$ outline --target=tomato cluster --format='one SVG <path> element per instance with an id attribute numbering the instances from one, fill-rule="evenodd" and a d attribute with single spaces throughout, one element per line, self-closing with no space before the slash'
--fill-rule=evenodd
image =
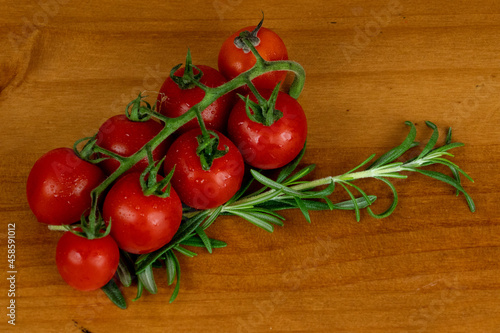
<path id="1" fill-rule="evenodd" d="M 259 25 L 245 28 L 227 38 L 221 47 L 218 59 L 218 70 L 205 65 L 192 65 L 189 52 L 184 67 L 176 66 L 160 88 L 155 106 L 145 113 L 140 113 L 141 107 L 137 107 L 135 117 L 127 111 L 125 115 L 116 115 L 104 122 L 94 137 L 89 139 L 93 150 L 61 148 L 46 153 L 34 164 L 27 181 L 27 198 L 31 209 L 39 222 L 52 225 L 65 225 L 67 230 L 58 242 L 56 254 L 57 267 L 64 280 L 76 289 L 91 290 L 100 288 L 107 284 L 116 272 L 120 257 L 120 250 L 136 255 L 153 252 L 170 242 L 182 223 L 184 209 L 202 210 L 215 208 L 224 204 L 240 189 L 247 168 L 271 169 L 280 168 L 294 159 L 304 146 L 307 133 L 307 124 L 304 112 L 298 102 L 280 89 L 286 75 L 285 71 L 266 72 L 254 78 L 241 88 L 227 91 L 191 119 L 187 119 L 160 142 L 152 143 L 159 135 L 163 136 L 172 119 L 180 119 L 205 98 L 206 87 L 215 88 L 220 87 L 252 68 L 258 56 L 267 61 L 288 60 L 286 46 L 277 34 Z M 130 159 L 141 154 L 136 164 L 130 165 Z M 102 187 L 111 178 L 109 189 Z"/>

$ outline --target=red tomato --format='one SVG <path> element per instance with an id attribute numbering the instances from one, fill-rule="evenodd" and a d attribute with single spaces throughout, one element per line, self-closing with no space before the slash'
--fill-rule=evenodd
<path id="1" fill-rule="evenodd" d="M 122 156 L 127 157 L 133 155 L 160 132 L 164 128 L 161 124 L 151 119 L 145 122 L 135 122 L 130 120 L 124 115 L 117 115 L 110 118 L 102 124 L 97 133 L 97 145 L 103 148 Z M 100 165 L 108 175 L 114 172 L 119 166 L 119 162 L 115 159 L 110 158 L 100 163 Z M 158 146 L 153 152 L 153 157 L 155 161 L 159 161 L 164 156 L 169 144 L 169 138 Z M 143 171 L 148 165 L 148 159 L 147 156 L 126 172 Z"/>
<path id="2" fill-rule="evenodd" d="M 244 163 L 240 153 L 234 144 L 226 137 L 220 133 L 216 132 L 219 137 L 218 149 L 224 149 L 225 145 L 229 148 L 228 152 L 223 156 L 214 160 L 210 170 L 203 170 L 199 157 L 196 153 L 198 145 L 197 136 L 201 134 L 201 129 L 194 129 L 180 136 L 172 145 L 167 153 L 164 166 L 165 173 L 170 172 L 175 165 L 175 170 L 171 183 L 177 192 L 182 202 L 189 206 L 198 209 L 204 209 L 213 208 L 223 204 L 231 198 L 240 188 L 244 172 Z"/>
<path id="3" fill-rule="evenodd" d="M 119 262 L 120 256 L 118 246 L 111 236 L 104 237 L 90 240 L 86 238 L 78 236 L 68 231 L 64 233 L 58 242 L 56 250 L 56 264 L 61 277 L 71 286 L 76 289 L 84 291 L 89 291 L 99 289 L 108 283 L 116 272 Z"/>
<path id="4" fill-rule="evenodd" d="M 100 167 L 80 159 L 70 148 L 58 148 L 48 152 L 38 159 L 32 168 L 27 180 L 27 200 L 32 211 L 39 222 L 53 225 L 70 224 L 78 221 L 83 213 L 90 208 L 91 204 L 90 192 L 106 178 Z"/>
<path id="5" fill-rule="evenodd" d="M 256 26 L 251 26 L 239 30 L 225 40 L 220 50 L 218 57 L 218 67 L 220 72 L 229 80 L 250 69 L 255 65 L 256 59 L 252 52 L 245 53 L 242 49 L 237 47 L 234 43 L 235 38 L 243 31 L 253 31 Z M 288 60 L 288 55 L 286 47 L 283 41 L 276 33 L 269 29 L 261 27 L 256 36 L 260 39 L 260 43 L 256 45 L 256 49 L 263 58 L 268 61 L 283 60 Z M 283 82 L 286 77 L 286 71 L 273 71 L 262 75 L 251 81 L 258 88 L 273 89 L 279 82 Z"/>
<path id="6" fill-rule="evenodd" d="M 169 197 L 163 198 L 153 195 L 148 196 L 144 195 L 140 182 L 140 173 L 130 173 L 121 178 L 110 190 L 105 199 L 103 209 L 103 216 L 105 221 L 111 220 L 111 234 L 120 248 L 128 252 L 138 254 L 148 253 L 158 249 L 170 241 L 180 226 L 182 215 L 182 204 L 175 190 L 171 187 Z M 159 180 L 163 177 L 158 176 Z"/>
<path id="7" fill-rule="evenodd" d="M 281 167 L 292 161 L 299 153 L 302 149 L 305 143 L 307 134 L 307 124 L 306 117 L 302 108 L 297 101 L 285 93 L 279 92 L 275 108 L 283 113 L 282 117 L 270 126 L 266 126 L 262 124 L 253 121 L 248 118 L 245 108 L 245 102 L 242 100 L 238 101 L 231 112 L 228 122 L 228 136 L 235 144 L 239 148 L 246 163 L 256 168 L 267 169 L 273 169 Z M 271 96 L 271 91 L 266 90 L 261 92 L 262 96 L 267 99 Z M 252 94 L 250 99 L 257 102 L 256 98 Z"/>
<path id="8" fill-rule="evenodd" d="M 188 89 L 182 89 L 173 81 L 171 77 L 168 77 L 163 84 L 159 92 L 157 104 L 157 111 L 166 116 L 172 118 L 177 117 L 185 113 L 193 106 L 202 100 L 206 93 L 200 88 L 195 86 Z M 225 131 L 228 116 L 234 101 L 234 93 L 231 92 L 220 97 L 206 108 L 201 114 L 207 128 L 219 131 Z M 216 69 L 203 65 L 196 66 L 204 73 L 199 82 L 209 87 L 217 87 L 227 82 L 223 75 L 219 73 Z M 177 132 L 181 134 L 199 126 L 197 120 L 193 119 L 181 127 Z M 185 67 L 178 69 L 173 75 L 182 77 L 184 73 Z M 196 75 L 200 72 L 194 67 L 192 72 Z"/>

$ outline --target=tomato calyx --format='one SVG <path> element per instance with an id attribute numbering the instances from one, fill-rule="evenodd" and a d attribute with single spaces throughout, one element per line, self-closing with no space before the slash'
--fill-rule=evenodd
<path id="1" fill-rule="evenodd" d="M 237 95 L 245 102 L 245 108 L 248 118 L 253 121 L 259 123 L 263 124 L 265 126 L 270 126 L 283 117 L 283 112 L 275 108 L 276 103 L 279 91 L 280 84 L 277 85 L 273 90 L 268 100 L 266 100 L 250 83 L 249 86 L 252 91 L 258 102 L 255 102 L 250 99 L 249 94 L 245 97 L 240 94 Z"/>
<path id="2" fill-rule="evenodd" d="M 125 113 L 127 117 L 130 121 L 139 122 L 144 122 L 148 121 L 151 117 L 152 113 L 154 110 L 155 106 L 150 106 L 152 105 L 143 99 L 148 96 L 142 96 L 142 93 L 139 93 L 138 97 L 129 103 L 126 107 Z"/>
<path id="3" fill-rule="evenodd" d="M 170 73 L 170 78 L 178 85 L 180 89 L 185 90 L 194 88 L 201 85 L 200 80 L 204 73 L 196 66 L 192 64 L 192 61 L 190 49 L 188 48 L 185 65 L 185 69 L 183 75 L 178 77 L 175 73 L 183 64 L 181 63 L 173 67 Z M 194 74 L 194 67 L 199 73 Z"/>
<path id="4" fill-rule="evenodd" d="M 174 172 L 175 166 L 171 171 L 166 177 L 158 181 L 158 173 L 166 157 L 163 157 L 159 162 L 155 163 L 150 146 L 146 146 L 147 151 L 149 163 L 148 167 L 141 173 L 140 180 L 141 187 L 145 196 L 154 195 L 161 198 L 166 198 L 170 196 L 170 191 L 171 187 L 170 182 Z"/>
<path id="5" fill-rule="evenodd" d="M 90 137 L 85 137 L 78 140 L 74 143 L 73 148 L 74 153 L 81 159 L 91 163 L 96 164 L 108 158 L 103 157 L 101 158 L 96 158 L 96 154 L 95 149 L 97 141 L 96 135 Z M 85 143 L 81 149 L 78 149 L 78 146 L 85 141 Z"/>
<path id="6" fill-rule="evenodd" d="M 104 161 L 112 158 L 118 160 L 121 164 L 125 159 L 125 157 L 108 150 L 100 147 L 97 143 L 97 132 L 94 136 L 90 137 L 85 137 L 78 140 L 74 144 L 73 149 L 76 155 L 83 160 L 93 164 L 98 164 Z M 86 142 L 80 150 L 77 146 L 84 142 Z"/>
<path id="7" fill-rule="evenodd" d="M 251 52 L 251 48 L 245 43 L 245 39 L 246 40 L 250 42 L 252 46 L 257 47 L 260 43 L 260 39 L 257 35 L 259 31 L 262 26 L 264 19 L 264 13 L 262 13 L 262 19 L 254 29 L 255 30 L 251 31 L 246 30 L 241 32 L 239 36 L 235 37 L 234 41 L 234 45 L 239 49 L 241 49 L 244 53 L 248 53 Z"/>
<path id="8" fill-rule="evenodd" d="M 199 144 L 195 153 L 199 156 L 202 169 L 206 171 L 210 169 L 212 165 L 214 160 L 223 156 L 229 151 L 229 146 L 225 145 L 223 150 L 218 149 L 219 142 L 219 138 L 218 134 L 213 131 L 207 130 L 197 137 L 198 143 Z"/>
<path id="9" fill-rule="evenodd" d="M 105 237 L 110 234 L 111 228 L 111 220 L 106 224 L 100 212 L 96 212 L 96 214 L 90 214 L 88 218 L 88 222 L 82 215 L 80 226 L 83 232 L 81 236 L 85 237 L 89 239 L 95 239 Z M 71 231 L 78 235 L 78 231 Z"/>
<path id="10" fill-rule="evenodd" d="M 109 235 L 111 230 L 111 220 L 107 223 L 103 220 L 102 215 L 97 211 L 95 216 L 91 213 L 88 217 L 84 212 L 81 217 L 80 222 L 75 224 L 53 225 L 49 225 L 49 229 L 53 231 L 68 231 L 72 233 L 77 236 L 91 240 L 105 237 Z"/>

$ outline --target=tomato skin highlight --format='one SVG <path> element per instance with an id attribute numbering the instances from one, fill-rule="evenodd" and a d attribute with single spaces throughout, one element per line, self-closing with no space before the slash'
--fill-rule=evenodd
<path id="1" fill-rule="evenodd" d="M 244 173 L 244 164 L 242 156 L 234 144 L 226 137 L 222 133 L 216 132 L 220 138 L 218 149 L 224 149 L 224 145 L 229 147 L 228 152 L 223 156 L 214 160 L 210 170 L 203 170 L 200 161 L 199 156 L 195 153 L 198 146 L 197 136 L 201 134 L 201 129 L 195 129 L 181 135 L 171 146 L 166 155 L 164 166 L 165 173 L 170 172 L 175 167 L 175 171 L 170 183 L 177 192 L 182 202 L 191 207 L 198 209 L 206 209 L 218 207 L 228 201 L 240 188 Z"/>
<path id="2" fill-rule="evenodd" d="M 305 143 L 307 135 L 307 122 L 305 114 L 300 104 L 286 93 L 279 92 L 275 108 L 283 112 L 283 116 L 270 126 L 266 126 L 260 123 L 255 122 L 248 118 L 245 108 L 245 104 L 243 100 L 238 101 L 231 112 L 228 122 L 228 136 L 233 141 L 240 151 L 246 163 L 256 168 L 267 169 L 274 169 L 282 167 L 293 160 L 301 151 Z M 268 100 L 272 92 L 268 90 L 261 90 L 261 95 Z M 249 98 L 256 102 L 257 100 L 252 93 Z"/>
<path id="3" fill-rule="evenodd" d="M 245 53 L 242 49 L 238 48 L 234 45 L 234 39 L 243 31 L 253 31 L 256 26 L 250 26 L 239 30 L 227 38 L 222 45 L 218 57 L 218 66 L 219 70 L 228 81 L 253 67 L 256 63 L 256 59 L 252 52 Z M 256 36 L 260 39 L 260 44 L 255 47 L 264 60 L 268 61 L 283 60 L 288 60 L 288 53 L 285 45 L 281 38 L 273 31 L 262 26 Z M 285 80 L 287 73 L 286 71 L 274 71 L 263 74 L 251 81 L 257 88 L 272 89 L 280 82 Z"/>
<path id="4" fill-rule="evenodd" d="M 70 224 L 80 220 L 82 214 L 91 207 L 91 201 L 90 192 L 105 179 L 105 175 L 99 167 L 81 159 L 69 148 L 57 148 L 46 153 L 35 162 L 28 177 L 26 186 L 27 200 L 32 211 L 40 223 L 53 225 Z"/>
<path id="5" fill-rule="evenodd" d="M 163 125 L 151 119 L 145 122 L 135 122 L 128 119 L 126 115 L 116 115 L 105 121 L 99 128 L 96 138 L 98 146 L 122 156 L 128 157 L 134 154 L 159 133 L 163 129 Z M 109 175 L 115 171 L 119 167 L 119 163 L 116 159 L 110 158 L 101 162 L 99 166 Z M 153 159 L 158 162 L 164 155 L 172 139 L 168 139 L 159 144 L 153 152 Z M 124 173 L 138 171 L 143 171 L 148 165 L 147 156 Z"/>
<path id="6" fill-rule="evenodd" d="M 119 262 L 120 255 L 118 247 L 116 243 L 110 235 L 100 238 L 90 240 L 76 235 L 71 232 L 67 231 L 61 237 L 58 242 L 56 250 L 56 263 L 58 271 L 65 282 L 77 290 L 88 291 L 99 289 L 108 283 L 116 272 Z"/>
<path id="7" fill-rule="evenodd" d="M 176 84 L 172 78 L 168 77 L 161 86 L 157 100 L 157 111 L 166 116 L 172 118 L 177 117 L 185 113 L 193 106 L 201 101 L 206 93 L 199 87 L 195 87 L 188 89 L 182 89 Z M 206 108 L 201 114 L 207 128 L 223 132 L 226 130 L 227 119 L 235 98 L 235 93 L 231 92 L 220 97 Z M 211 88 L 217 87 L 227 82 L 223 75 L 214 68 L 204 65 L 195 65 L 204 73 L 199 82 Z M 199 126 L 197 120 L 193 119 L 179 128 L 176 132 L 178 135 L 184 133 Z M 181 67 L 173 74 L 180 77 L 184 74 L 185 68 Z M 193 68 L 194 76 L 200 72 L 197 69 Z"/>
<path id="8" fill-rule="evenodd" d="M 182 204 L 175 190 L 171 188 L 169 197 L 161 198 L 155 195 L 145 196 L 139 182 L 140 173 L 130 173 L 119 179 L 106 196 L 103 207 L 103 216 L 105 221 L 111 220 L 111 234 L 120 248 L 128 252 L 136 254 L 148 253 L 156 250 L 169 242 L 179 228 L 182 218 Z M 163 179 L 159 175 L 158 180 Z"/>

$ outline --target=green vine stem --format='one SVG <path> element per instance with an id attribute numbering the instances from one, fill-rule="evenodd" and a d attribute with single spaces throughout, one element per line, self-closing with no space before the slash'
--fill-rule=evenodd
<path id="1" fill-rule="evenodd" d="M 164 116 L 150 108 L 142 107 L 140 111 L 150 114 L 161 121 L 165 124 L 164 128 L 151 140 L 142 148 L 129 157 L 125 157 L 117 155 L 100 147 L 96 146 L 96 151 L 108 156 L 112 156 L 121 162 L 119 167 L 91 192 L 92 203 L 90 216 L 97 216 L 97 210 L 99 198 L 102 193 L 124 173 L 139 161 L 147 156 L 148 148 L 151 152 L 168 137 L 183 125 L 196 117 L 201 117 L 201 112 L 220 97 L 246 84 L 256 77 L 268 72 L 282 70 L 290 71 L 295 73 L 295 78 L 290 88 L 290 95 L 295 98 L 298 98 L 303 88 L 305 81 L 305 72 L 302 66 L 296 62 L 287 60 L 281 61 L 265 61 L 264 66 L 257 66 L 250 69 L 224 84 L 217 87 L 208 87 L 204 85 L 197 84 L 205 93 L 204 98 L 198 103 L 190 108 L 187 112 L 180 116 L 175 118 L 169 118 Z M 95 223 L 91 222 L 91 227 L 95 227 Z M 192 81 L 196 81 L 194 77 Z M 130 103 L 127 108 L 128 111 Z"/>

